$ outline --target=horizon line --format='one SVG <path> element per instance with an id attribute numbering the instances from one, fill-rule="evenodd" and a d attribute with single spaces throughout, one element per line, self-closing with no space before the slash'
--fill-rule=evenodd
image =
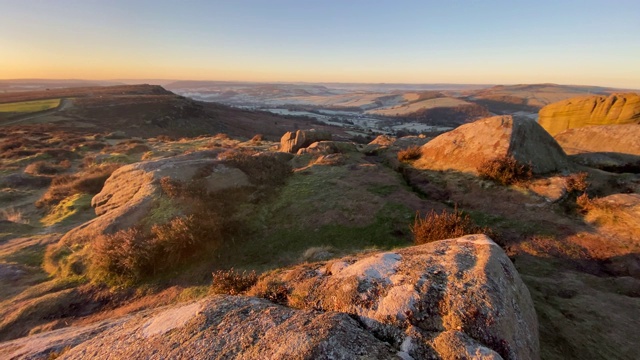
<path id="1" fill-rule="evenodd" d="M 119 78 L 101 79 L 79 78 L 2 78 L 0 81 L 88 81 L 115 82 L 129 81 L 127 82 L 146 81 L 179 82 L 180 81 L 203 82 L 236 83 L 278 84 L 347 84 L 370 85 L 456 85 L 461 86 L 465 85 L 472 86 L 506 86 L 529 85 L 544 85 L 567 86 L 583 86 L 604 88 L 622 90 L 629 90 L 640 91 L 640 88 L 633 88 L 584 84 L 566 84 L 549 82 L 531 83 L 480 83 L 440 82 L 355 82 L 329 81 L 285 81 L 279 80 L 269 81 L 247 80 L 223 80 L 207 79 L 207 80 L 164 78 Z"/>

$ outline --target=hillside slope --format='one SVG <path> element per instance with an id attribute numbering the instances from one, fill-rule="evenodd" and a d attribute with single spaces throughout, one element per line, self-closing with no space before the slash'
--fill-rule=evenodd
<path id="1" fill-rule="evenodd" d="M 0 103 L 7 104 L 28 101 L 48 99 L 61 99 L 61 105 L 54 109 L 42 112 L 28 113 L 8 113 L 0 114 L 0 125 L 14 125 L 18 126 L 55 124 L 57 130 L 79 130 L 90 133 L 111 132 L 118 131 L 127 136 L 150 137 L 159 135 L 182 136 L 194 136 L 205 134 L 225 133 L 232 136 L 251 137 L 259 133 L 269 138 L 277 139 L 287 130 L 298 127 L 305 128 L 317 127 L 340 133 L 337 128 L 314 123 L 311 119 L 298 117 L 285 117 L 263 112 L 258 112 L 238 109 L 218 104 L 198 102 L 175 94 L 159 86 L 149 85 L 124 85 L 120 86 L 55 89 L 44 91 L 21 92 L 0 94 Z"/>

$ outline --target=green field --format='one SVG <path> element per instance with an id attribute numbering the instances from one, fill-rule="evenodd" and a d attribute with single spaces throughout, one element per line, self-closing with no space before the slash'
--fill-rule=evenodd
<path id="1" fill-rule="evenodd" d="M 58 107 L 60 103 L 61 99 L 49 99 L 47 100 L 39 100 L 33 101 L 17 102 L 4 104 L 0 104 L 0 113 L 28 113 L 42 111 L 52 109 Z"/>

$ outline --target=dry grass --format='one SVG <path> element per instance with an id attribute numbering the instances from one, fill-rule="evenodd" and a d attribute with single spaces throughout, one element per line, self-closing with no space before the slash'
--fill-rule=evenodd
<path id="1" fill-rule="evenodd" d="M 23 212 L 19 210 L 12 208 L 7 208 L 9 209 L 4 209 L 0 210 L 0 219 L 9 221 L 15 223 L 25 224 L 29 224 L 30 220 L 24 216 Z"/>
<path id="2" fill-rule="evenodd" d="M 239 272 L 232 268 L 228 270 L 220 270 L 212 273 L 213 278 L 213 282 L 209 293 L 220 294 L 226 294 L 235 295 L 242 294 L 256 284 L 258 277 L 255 271 L 247 272 L 248 271 Z"/>
<path id="3" fill-rule="evenodd" d="M 140 227 L 120 231 L 112 235 L 97 236 L 93 250 L 89 277 L 95 280 L 116 284 L 135 283 L 201 259 L 205 256 L 215 256 L 224 245 L 238 237 L 242 230 L 242 223 L 247 219 L 236 218 L 236 207 L 248 199 L 250 192 L 243 188 L 228 190 L 212 194 L 207 193 L 202 182 L 196 180 L 186 184 L 163 177 L 161 184 L 164 192 L 168 194 L 174 204 L 179 208 L 184 209 L 185 214 L 171 218 L 168 222 L 154 224 L 150 230 Z"/>
<path id="4" fill-rule="evenodd" d="M 28 174 L 37 175 L 52 175 L 57 174 L 63 172 L 71 167 L 71 162 L 68 160 L 64 160 L 56 164 L 46 161 L 37 161 L 28 165 L 25 169 L 24 172 Z"/>
<path id="5" fill-rule="evenodd" d="M 106 180 L 121 164 L 107 163 L 96 166 L 90 167 L 78 173 L 70 175 L 59 175 L 53 178 L 51 185 L 47 191 L 35 204 L 38 208 L 45 207 L 54 207 L 64 199 L 76 194 L 84 193 L 89 194 L 96 194 L 100 192 Z"/>
<path id="6" fill-rule="evenodd" d="M 111 235 L 102 235 L 97 237 L 93 243 L 93 248 L 91 260 L 91 277 L 95 278 L 108 280 L 114 277 L 120 280 L 125 279 L 135 281 L 154 271 L 151 262 L 154 256 L 151 242 L 146 238 L 140 228 L 135 227 L 133 228 L 119 231 Z"/>
<path id="7" fill-rule="evenodd" d="M 621 206 L 597 197 L 591 198 L 585 193 L 577 198 L 576 203 L 578 208 L 585 217 L 588 222 L 595 223 L 601 225 L 606 225 L 610 226 L 615 225 L 623 225 L 626 223 L 625 218 L 630 217 L 621 211 Z M 632 222 L 627 226 L 628 230 L 631 230 L 633 225 L 638 223 L 633 219 L 628 219 Z"/>
<path id="8" fill-rule="evenodd" d="M 574 192 L 585 193 L 589 187 L 588 176 L 588 172 L 582 172 L 573 174 L 565 178 L 565 186 L 568 192 Z"/>
<path id="9" fill-rule="evenodd" d="M 285 283 L 277 280 L 273 280 L 265 283 L 259 283 L 251 289 L 251 295 L 263 298 L 275 303 L 280 304 L 287 305 L 290 292 L 290 290 Z"/>
<path id="10" fill-rule="evenodd" d="M 255 144 L 258 145 L 263 141 L 264 141 L 264 136 L 261 134 L 256 134 L 250 141 Z"/>
<path id="11" fill-rule="evenodd" d="M 514 157 L 505 155 L 500 157 L 483 162 L 477 169 L 479 174 L 482 178 L 489 179 L 504 185 L 508 185 L 512 184 L 525 182 L 529 180 L 533 177 L 532 169 L 531 165 L 519 163 Z"/>
<path id="12" fill-rule="evenodd" d="M 415 244 L 422 244 L 445 239 L 455 238 L 470 234 L 484 233 L 492 237 L 493 233 L 489 228 L 482 228 L 476 225 L 468 215 L 464 214 L 456 208 L 451 212 L 444 210 L 439 214 L 433 210 L 423 218 L 417 213 L 411 230 Z"/>
<path id="13" fill-rule="evenodd" d="M 586 193 L 584 193 L 576 198 L 576 203 L 581 211 L 588 211 L 594 207 L 593 201 L 592 201 Z"/>
<path id="14" fill-rule="evenodd" d="M 419 159 L 421 155 L 421 150 L 419 146 L 412 146 L 400 151 L 399 150 L 397 157 L 399 161 L 410 161 Z"/>

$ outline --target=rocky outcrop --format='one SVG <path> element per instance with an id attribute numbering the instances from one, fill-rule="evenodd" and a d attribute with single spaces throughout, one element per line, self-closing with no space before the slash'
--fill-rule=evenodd
<path id="1" fill-rule="evenodd" d="M 535 359 L 539 357 L 537 320 L 530 295 L 511 262 L 499 246 L 485 235 L 472 235 L 389 252 L 353 257 L 321 263 L 303 265 L 292 269 L 276 271 L 261 279 L 250 293 L 257 295 L 268 294 L 273 285 L 287 288 L 287 304 L 294 307 L 348 313 L 356 317 L 366 329 L 391 343 L 403 358 L 441 358 L 450 359 L 473 358 Z"/>
<path id="2" fill-rule="evenodd" d="M 624 125 L 609 125 L 584 127 L 565 130 L 554 137 L 574 162 L 587 166 L 614 172 L 640 172 L 640 124 L 626 124 Z"/>
<path id="3" fill-rule="evenodd" d="M 364 147 L 363 152 L 366 154 L 374 154 L 386 149 L 390 149 L 396 151 L 404 149 L 413 146 L 422 146 L 432 139 L 424 136 L 425 135 L 415 136 L 408 136 L 397 138 L 386 135 L 380 135 Z"/>
<path id="4" fill-rule="evenodd" d="M 340 153 L 357 152 L 358 149 L 355 143 L 348 142 L 328 141 L 319 141 L 313 143 L 307 147 L 299 149 L 297 152 L 297 155 L 310 154 L 323 154 L 323 155 L 336 153 Z"/>
<path id="5" fill-rule="evenodd" d="M 83 243 L 85 239 L 89 238 L 97 234 L 112 233 L 143 223 L 148 216 L 155 210 L 164 211 L 178 211 L 181 209 L 158 209 L 160 201 L 164 196 L 161 188 L 160 181 L 165 176 L 177 181 L 188 182 L 197 176 L 203 180 L 206 191 L 213 192 L 235 187 L 250 186 L 249 178 L 241 170 L 229 166 L 225 161 L 217 160 L 215 152 L 201 152 L 187 155 L 126 165 L 115 171 L 107 180 L 101 192 L 94 196 L 91 203 L 98 217 L 68 232 L 62 239 L 63 243 Z"/>
<path id="6" fill-rule="evenodd" d="M 563 148 L 567 154 L 576 154 L 590 152 L 611 152 L 625 154 L 640 155 L 640 125 L 636 124 L 628 124 L 624 125 L 616 125 L 594 126 L 584 127 L 566 130 L 554 136 L 556 140 Z"/>
<path id="7" fill-rule="evenodd" d="M 280 152 L 297 153 L 299 149 L 307 147 L 312 144 L 319 141 L 331 140 L 331 134 L 327 131 L 311 129 L 312 130 L 299 130 L 294 133 L 292 132 L 287 132 L 282 136 L 280 144 Z"/>
<path id="8" fill-rule="evenodd" d="M 606 96 L 602 95 L 598 96 L 577 97 L 561 101 L 547 105 L 539 111 L 539 124 L 551 134 L 554 136 L 565 130 L 575 128 L 598 125 L 607 125 L 635 123 L 640 123 L 640 95 L 633 93 L 619 93 Z"/>
<path id="9" fill-rule="evenodd" d="M 523 119 L 514 120 L 511 116 L 496 116 L 463 125 L 449 132 L 438 136 L 421 147 L 421 158 L 414 163 L 415 167 L 420 169 L 441 170 L 453 170 L 472 173 L 476 174 L 478 166 L 488 160 L 507 155 L 512 156 L 520 163 L 531 164 L 534 173 L 541 174 L 564 170 L 570 165 L 563 150 L 551 136 L 533 120 Z"/>
<path id="10" fill-rule="evenodd" d="M 256 295 L 270 295 L 289 307 L 254 297 L 220 295 L 193 302 L 143 312 L 79 327 L 70 327 L 42 333 L 0 344 L 0 358 L 38 359 L 61 353 L 67 359 L 108 358 L 271 359 L 345 359 L 362 358 L 385 359 L 471 358 L 494 359 L 539 359 L 537 318 L 529 292 L 506 254 L 490 239 L 483 235 L 470 235 L 460 238 L 441 241 L 390 252 L 362 254 L 337 260 L 303 265 L 270 273 L 262 278 L 250 292 Z"/>
<path id="11" fill-rule="evenodd" d="M 19 357 L 28 359 L 45 358 L 52 352 L 59 352 L 66 347 L 73 347 L 64 353 L 65 359 L 103 359 L 107 358 L 162 359 L 227 359 L 231 358 L 254 359 L 345 359 L 363 358 L 390 359 L 396 358 L 393 348 L 363 328 L 357 321 L 342 313 L 292 309 L 261 299 L 237 296 L 217 296 L 197 302 L 143 313 L 81 328 L 69 328 L 28 337 L 0 345 L 0 355 L 10 358 Z"/>

